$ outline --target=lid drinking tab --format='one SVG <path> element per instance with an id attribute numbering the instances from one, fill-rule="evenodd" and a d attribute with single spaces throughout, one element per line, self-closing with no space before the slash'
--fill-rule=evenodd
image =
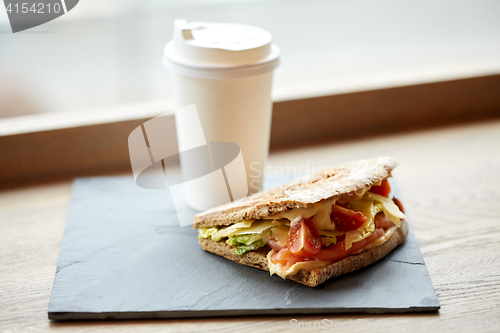
<path id="1" fill-rule="evenodd" d="M 173 39 L 165 47 L 164 65 L 172 71 L 185 75 L 202 77 L 235 76 L 243 76 L 256 74 L 274 69 L 278 65 L 280 51 L 272 42 L 272 35 L 264 29 L 243 24 L 206 22 L 198 21 L 188 23 L 186 20 L 175 20 Z"/>

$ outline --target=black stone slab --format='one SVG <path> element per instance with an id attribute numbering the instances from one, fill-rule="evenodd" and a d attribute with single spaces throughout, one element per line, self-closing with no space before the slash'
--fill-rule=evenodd
<path id="1" fill-rule="evenodd" d="M 188 227 L 180 228 L 168 190 L 148 190 L 137 187 L 130 177 L 98 177 L 75 179 L 48 314 L 52 320 L 168 318 L 243 315 L 346 313 L 401 313 L 439 310 L 440 305 L 415 239 L 411 231 L 406 241 L 384 259 L 364 269 L 330 280 L 315 289 L 272 275 L 267 272 L 241 265 L 202 250 L 198 243 L 197 232 Z"/>

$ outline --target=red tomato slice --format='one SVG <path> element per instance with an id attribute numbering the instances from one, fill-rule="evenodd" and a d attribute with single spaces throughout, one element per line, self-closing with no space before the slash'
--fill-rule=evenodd
<path id="1" fill-rule="evenodd" d="M 375 229 L 370 236 L 358 242 L 353 243 L 351 248 L 349 250 L 350 254 L 358 251 L 376 240 L 385 234 L 385 230 L 381 229 Z"/>
<path id="2" fill-rule="evenodd" d="M 290 230 L 288 235 L 287 246 L 292 253 L 293 254 L 305 257 L 313 255 L 319 252 L 321 248 L 322 244 L 321 237 L 317 229 L 311 220 L 306 218 L 302 218 L 299 222 L 293 225 Z"/>
<path id="3" fill-rule="evenodd" d="M 384 179 L 381 184 L 380 186 L 375 186 L 377 185 L 372 186 L 369 191 L 370 192 L 381 195 L 385 197 L 388 197 L 390 193 L 391 189 L 388 181 L 386 180 L 388 179 Z"/>
<path id="4" fill-rule="evenodd" d="M 287 248 L 283 248 L 282 250 L 276 252 L 271 255 L 271 261 L 275 264 L 281 263 L 282 264 L 286 264 L 289 259 L 291 253 L 289 252 Z"/>
<path id="5" fill-rule="evenodd" d="M 382 229 L 375 229 L 370 236 L 358 242 L 353 243 L 351 248 L 349 250 L 345 250 L 345 240 L 332 245 L 325 249 L 321 249 L 317 254 L 308 257 L 304 257 L 293 254 L 290 250 L 285 247 L 278 252 L 273 253 L 271 257 L 272 263 L 276 264 L 281 263 L 284 269 L 287 269 L 297 262 L 314 261 L 337 261 L 342 259 L 353 253 L 358 251 L 381 237 L 386 232 Z"/>
<path id="6" fill-rule="evenodd" d="M 378 213 L 375 217 L 374 221 L 375 227 L 375 228 L 379 228 L 388 229 L 396 225 L 386 217 L 384 213 Z"/>
<path id="7" fill-rule="evenodd" d="M 365 222 L 367 218 L 362 213 L 351 210 L 337 205 L 332 205 L 332 211 L 330 217 L 332 221 L 335 225 L 335 230 L 343 232 L 354 230 L 358 228 Z"/>
<path id="8" fill-rule="evenodd" d="M 302 262 L 315 260 L 313 256 L 309 257 L 305 257 L 293 254 L 288 248 L 284 248 L 278 252 L 273 253 L 271 257 L 271 261 L 275 264 L 281 263 L 282 264 L 284 269 L 286 269 L 290 267 L 294 264 L 298 262 Z"/>
<path id="9" fill-rule="evenodd" d="M 317 254 L 315 256 L 316 259 L 322 261 L 336 261 L 346 257 L 349 253 L 350 252 L 345 250 L 345 241 L 342 241 L 332 245 L 325 249 L 323 249 Z"/>
<path id="10" fill-rule="evenodd" d="M 358 242 L 353 243 L 351 248 L 345 251 L 345 241 L 332 245 L 326 249 L 322 249 L 319 253 L 314 256 L 315 260 L 326 261 L 337 261 L 342 259 L 350 254 L 358 251 L 382 236 L 384 233 L 384 229 L 375 229 L 370 236 Z"/>

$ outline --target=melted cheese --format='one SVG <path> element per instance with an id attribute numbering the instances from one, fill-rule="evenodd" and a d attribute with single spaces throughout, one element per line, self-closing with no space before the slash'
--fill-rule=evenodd
<path id="1" fill-rule="evenodd" d="M 357 229 L 350 231 L 346 232 L 345 243 L 345 249 L 347 250 L 351 248 L 353 243 L 360 241 L 370 236 L 375 229 L 374 219 L 375 215 L 383 209 L 382 205 L 377 205 L 371 200 L 357 200 L 359 201 L 352 202 L 351 205 L 353 209 L 360 212 L 367 217 L 366 221 Z"/>
<path id="2" fill-rule="evenodd" d="M 400 211 L 398 206 L 394 202 L 393 200 L 383 196 L 376 194 L 368 192 L 365 197 L 371 200 L 382 203 L 384 207 L 383 211 L 387 218 L 397 225 L 399 227 L 401 227 L 400 220 L 405 218 L 405 215 Z"/>
<path id="3" fill-rule="evenodd" d="M 399 227 L 395 226 L 393 226 L 385 231 L 384 235 L 377 239 L 373 242 L 369 244 L 359 251 L 353 254 L 357 254 L 362 252 L 384 244 L 393 234 Z"/>
<path id="4" fill-rule="evenodd" d="M 225 228 L 220 230 L 215 234 L 214 238 L 219 239 L 224 237 L 228 237 L 228 236 L 233 234 L 239 230 L 241 229 L 245 229 L 250 227 L 254 221 L 253 220 L 249 220 L 247 221 L 243 221 L 230 226 L 230 227 Z"/>
<path id="5" fill-rule="evenodd" d="M 287 226 L 281 225 L 283 226 L 278 226 L 274 227 L 271 231 L 272 233 L 272 237 L 274 237 L 277 241 L 278 245 L 284 247 L 287 243 L 288 233 L 290 228 Z"/>
<path id="6" fill-rule="evenodd" d="M 285 218 L 291 221 L 291 225 L 299 222 L 303 217 L 308 218 L 313 217 L 313 222 L 318 229 L 333 230 L 335 226 L 330 222 L 330 218 L 331 206 L 336 202 L 332 199 L 323 202 L 317 203 L 312 206 L 308 208 L 297 208 L 282 212 L 272 216 L 272 218 L 277 219 Z"/>
<path id="7" fill-rule="evenodd" d="M 266 230 L 272 227 L 280 225 L 281 224 L 277 221 L 273 220 L 261 220 L 253 222 L 249 227 L 242 228 L 237 230 L 230 235 L 250 234 L 261 233 Z"/>
<path id="8" fill-rule="evenodd" d="M 214 238 L 218 239 L 234 235 L 249 234 L 261 233 L 269 228 L 281 225 L 281 223 L 275 220 L 259 220 L 257 221 L 249 220 L 247 221 L 243 221 L 235 224 L 227 228 L 219 230 L 215 235 Z"/>
<path id="9" fill-rule="evenodd" d="M 285 270 L 283 269 L 283 265 L 280 263 L 274 265 L 271 261 L 271 255 L 276 251 L 272 250 L 267 255 L 269 271 L 270 271 L 270 275 L 276 274 L 284 279 L 288 276 L 291 276 L 297 274 L 299 270 L 303 269 L 306 270 L 310 270 L 324 267 L 330 264 L 332 262 L 326 261 L 319 261 L 299 262 L 291 266 L 289 269 Z"/>

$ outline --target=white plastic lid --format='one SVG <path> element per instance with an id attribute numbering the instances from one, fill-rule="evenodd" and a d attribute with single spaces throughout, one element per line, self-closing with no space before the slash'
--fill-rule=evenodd
<path id="1" fill-rule="evenodd" d="M 167 43 L 164 49 L 163 63 L 166 68 L 176 73 L 188 76 L 203 78 L 225 78 L 240 77 L 264 73 L 272 70 L 279 65 L 280 50 L 272 41 L 272 37 L 270 33 L 263 29 L 248 25 L 228 23 L 196 22 L 187 23 L 186 20 L 176 20 L 174 24 L 174 31 L 173 40 Z"/>

